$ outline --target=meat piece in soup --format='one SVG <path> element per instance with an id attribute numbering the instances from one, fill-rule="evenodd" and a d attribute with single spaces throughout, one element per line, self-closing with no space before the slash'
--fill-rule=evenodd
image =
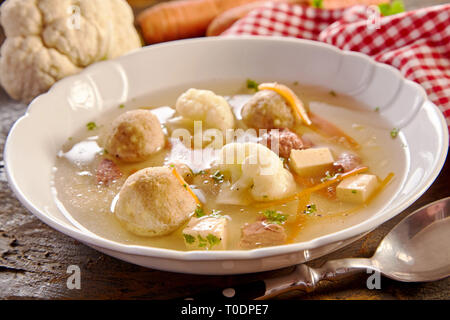
<path id="1" fill-rule="evenodd" d="M 279 224 L 269 223 L 265 221 L 258 221 L 256 222 L 250 223 L 243 226 L 242 230 L 242 234 L 240 244 L 241 248 L 246 249 L 251 249 L 261 247 L 271 246 L 278 245 L 285 243 L 287 238 L 286 232 L 284 227 Z"/>
<path id="2" fill-rule="evenodd" d="M 342 171 L 347 172 L 352 170 L 360 166 L 361 166 L 361 160 L 359 156 L 355 154 L 346 152 L 345 152 L 341 154 L 340 154 L 338 158 L 334 163 L 334 167 L 339 171 Z"/>
<path id="3" fill-rule="evenodd" d="M 297 134 L 286 128 L 280 130 L 276 129 L 271 130 L 262 136 L 262 143 L 268 145 L 266 146 L 274 151 L 278 148 L 279 154 L 278 152 L 279 156 L 286 159 L 290 157 L 291 150 L 298 150 L 310 148 L 312 146 L 310 141 L 301 139 Z"/>
<path id="4" fill-rule="evenodd" d="M 119 167 L 112 161 L 108 159 L 103 159 L 99 164 L 96 171 L 96 179 L 98 184 L 104 185 L 106 186 L 114 182 L 122 176 L 122 172 L 121 172 Z"/>
<path id="5" fill-rule="evenodd" d="M 171 101 L 175 107 L 163 107 L 170 111 L 168 117 L 162 117 L 155 111 L 142 109 L 123 112 L 106 126 L 97 146 L 97 133 L 86 138 L 95 153 L 84 159 L 94 159 L 92 163 L 58 164 L 57 176 L 65 172 L 55 185 L 60 194 L 64 194 L 69 175 L 74 186 L 70 198 L 61 200 L 65 204 L 77 203 L 76 209 L 88 213 L 84 217 L 107 212 L 103 219 L 119 229 L 110 230 L 124 243 L 153 245 L 181 250 L 222 250 L 251 249 L 285 244 L 296 240 L 303 229 L 318 223 L 322 216 L 343 215 L 365 207 L 389 180 L 382 181 L 375 175 L 365 173 L 370 170 L 362 159 L 367 159 L 357 143 L 336 125 L 303 107 L 305 103 L 285 86 L 279 86 L 295 96 L 293 100 L 277 90 L 261 90 L 246 96 L 239 108 L 232 104 L 233 98 L 225 97 L 209 90 L 189 89 Z M 193 132 L 193 121 L 200 121 L 203 128 L 222 134 L 231 129 L 247 130 L 248 132 L 229 141 L 226 135 L 221 139 L 203 141 L 198 147 L 191 143 L 198 137 L 206 137 Z M 98 196 L 101 209 L 84 207 L 78 196 L 92 197 L 92 193 Z M 187 144 L 174 134 L 175 128 L 187 131 Z M 85 148 L 83 143 L 73 146 L 72 152 L 61 153 L 69 156 Z M 301 105 L 302 115 L 297 119 L 299 111 L 290 104 Z M 85 201 L 94 207 L 96 201 Z M 199 162 L 194 157 L 200 154 Z"/>

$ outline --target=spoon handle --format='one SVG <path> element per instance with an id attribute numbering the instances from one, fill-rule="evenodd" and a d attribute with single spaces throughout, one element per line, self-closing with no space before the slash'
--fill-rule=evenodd
<path id="1" fill-rule="evenodd" d="M 327 262 L 319 268 L 313 268 L 309 267 L 305 264 L 300 264 L 290 273 L 284 276 L 253 282 L 201 294 L 187 299 L 200 300 L 208 300 L 212 301 L 233 299 L 234 300 L 242 300 L 255 299 L 260 300 L 270 298 L 290 290 L 301 290 L 309 292 L 313 291 L 317 285 L 322 280 L 337 280 L 358 272 L 369 269 L 373 270 L 376 269 L 370 259 L 352 258 L 348 259 L 332 260 Z"/>
<path id="2" fill-rule="evenodd" d="M 349 258 L 347 259 L 331 260 L 322 265 L 320 268 L 313 268 L 309 267 L 305 264 L 298 265 L 293 272 L 285 276 L 264 280 L 265 285 L 266 287 L 265 294 L 257 299 L 266 299 L 294 289 L 309 292 L 313 291 L 321 280 L 338 280 L 367 269 L 374 270 L 375 268 L 371 259 L 355 258 Z"/>

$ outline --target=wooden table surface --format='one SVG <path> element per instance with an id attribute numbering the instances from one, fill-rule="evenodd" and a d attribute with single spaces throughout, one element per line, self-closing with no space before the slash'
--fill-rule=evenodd
<path id="1" fill-rule="evenodd" d="M 2 170 L 3 161 L 0 165 L 0 299 L 72 299 L 76 298 L 89 299 L 164 299 L 187 296 L 217 287 L 232 286 L 241 283 L 280 275 L 291 271 L 292 267 L 264 273 L 233 276 L 203 276 L 171 273 L 148 269 L 124 262 L 100 253 L 52 229 L 38 220 L 21 205 L 9 188 Z M 315 292 L 307 294 L 298 290 L 284 294 L 278 299 L 450 299 L 450 278 L 431 283 L 400 283 L 382 277 L 380 290 L 369 290 L 366 286 L 367 274 L 360 274 L 338 282 L 323 282 Z M 438 178 L 426 193 L 404 212 L 381 226 L 358 241 L 336 252 L 309 263 L 309 265 L 316 266 L 330 259 L 371 256 L 379 242 L 395 224 L 414 210 L 430 202 L 449 196 L 450 162 L 448 160 Z M 4 141 L 11 126 L 26 110 L 26 106 L 10 100 L 3 91 L 0 91 L 0 154 L 3 154 Z M 69 265 L 78 265 L 81 269 L 81 290 L 69 290 L 66 285 L 67 275 L 66 270 Z M 432 0 L 405 1 L 407 9 L 448 2 Z M 137 2 L 147 0 L 133 0 Z"/>

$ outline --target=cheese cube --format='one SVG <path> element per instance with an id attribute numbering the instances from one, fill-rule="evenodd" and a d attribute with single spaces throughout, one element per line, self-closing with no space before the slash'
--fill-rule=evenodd
<path id="1" fill-rule="evenodd" d="M 364 203 L 376 189 L 378 185 L 378 181 L 376 175 L 364 174 L 360 174 L 347 178 L 340 182 L 336 189 L 336 194 L 338 199 L 342 201 L 356 203 Z"/>
<path id="2" fill-rule="evenodd" d="M 299 175 L 304 176 L 311 176 L 315 175 L 322 174 L 328 169 L 331 169 L 334 161 L 333 156 L 331 152 L 328 148 L 309 148 L 311 149 L 299 150 L 291 150 L 290 159 L 289 159 L 291 168 Z"/>
<path id="3" fill-rule="evenodd" d="M 199 250 L 222 250 L 226 249 L 226 228 L 228 219 L 222 216 L 206 216 L 198 218 L 193 217 L 183 231 L 183 235 L 185 244 L 188 249 Z"/>

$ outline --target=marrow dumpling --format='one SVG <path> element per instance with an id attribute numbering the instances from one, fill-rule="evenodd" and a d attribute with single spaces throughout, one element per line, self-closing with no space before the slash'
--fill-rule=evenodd
<path id="1" fill-rule="evenodd" d="M 261 129 L 288 128 L 292 128 L 295 124 L 295 118 L 291 107 L 286 102 L 283 97 L 274 91 L 270 90 L 262 90 L 255 93 L 252 97 L 243 107 L 241 113 L 242 119 L 247 126 L 252 128 Z"/>
<path id="2" fill-rule="evenodd" d="M 164 147 L 165 143 L 165 137 L 158 118 L 151 112 L 147 110 L 132 110 L 124 113 L 114 120 L 110 129 L 106 136 L 105 143 L 105 148 L 109 154 L 122 161 L 127 162 L 138 162 L 143 161 Z"/>
<path id="3" fill-rule="evenodd" d="M 129 177 L 120 190 L 118 200 L 114 209 L 114 214 L 121 223 L 128 231 L 141 236 L 160 236 L 169 234 L 185 223 L 196 209 L 197 203 L 185 186 L 185 182 L 178 179 L 173 173 L 171 168 L 163 167 L 152 167 L 140 170 Z"/>

